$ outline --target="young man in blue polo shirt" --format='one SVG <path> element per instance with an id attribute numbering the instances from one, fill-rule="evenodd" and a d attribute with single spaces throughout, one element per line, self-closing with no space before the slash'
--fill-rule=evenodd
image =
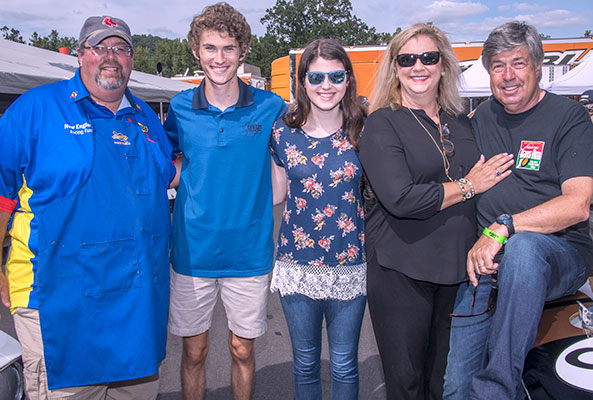
<path id="1" fill-rule="evenodd" d="M 237 78 L 237 69 L 246 56 L 251 37 L 250 27 L 242 15 L 225 2 L 206 7 L 192 22 L 188 38 L 194 55 L 204 70 L 205 78 L 200 87 L 182 92 L 172 99 L 165 127 L 176 151 L 183 153 L 181 177 L 173 217 L 174 228 L 171 256 L 174 271 L 172 275 L 169 328 L 172 333 L 183 337 L 181 377 L 184 398 L 203 399 L 205 388 L 205 362 L 208 351 L 208 332 L 211 324 L 213 309 L 219 293 L 224 304 L 229 324 L 229 347 L 232 359 L 231 382 L 234 399 L 250 399 L 252 393 L 255 370 L 254 339 L 267 331 L 266 312 L 269 274 L 273 266 L 273 220 L 269 142 L 273 124 L 286 107 L 281 98 L 271 93 L 248 86 Z"/>

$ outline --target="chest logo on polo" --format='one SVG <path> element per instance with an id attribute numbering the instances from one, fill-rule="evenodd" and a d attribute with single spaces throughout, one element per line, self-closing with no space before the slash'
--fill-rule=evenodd
<path id="1" fill-rule="evenodd" d="M 536 171 L 539 171 L 542 159 L 545 142 L 541 141 L 525 141 L 521 141 L 521 143 L 519 152 L 516 164 L 516 168 L 520 169 L 524 169 Z"/>
<path id="2" fill-rule="evenodd" d="M 113 131 L 112 139 L 114 139 L 114 144 L 121 145 L 128 145 L 132 144 L 128 141 L 128 137 L 127 136 L 122 134 L 115 131 Z"/>
<path id="3" fill-rule="evenodd" d="M 262 125 L 255 119 L 253 119 L 249 121 L 243 126 L 244 132 L 246 137 L 254 137 L 258 135 L 262 130 Z"/>

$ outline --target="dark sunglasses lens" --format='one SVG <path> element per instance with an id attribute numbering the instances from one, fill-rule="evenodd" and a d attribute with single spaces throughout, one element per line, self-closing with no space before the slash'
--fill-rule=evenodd
<path id="1" fill-rule="evenodd" d="M 397 61 L 400 67 L 409 67 L 413 66 L 416 62 L 416 55 L 414 54 L 401 54 L 397 56 Z"/>
<path id="2" fill-rule="evenodd" d="M 346 75 L 346 71 L 333 71 L 328 74 L 330 82 L 334 84 L 340 84 L 344 82 Z"/>
<path id="3" fill-rule="evenodd" d="M 319 72 L 310 72 L 306 74 L 309 82 L 312 85 L 318 85 L 322 83 L 324 79 L 325 75 L 323 73 Z"/>
<path id="4" fill-rule="evenodd" d="M 421 62 L 425 65 L 434 65 L 438 63 L 440 58 L 440 53 L 438 52 L 426 52 L 421 54 Z"/>

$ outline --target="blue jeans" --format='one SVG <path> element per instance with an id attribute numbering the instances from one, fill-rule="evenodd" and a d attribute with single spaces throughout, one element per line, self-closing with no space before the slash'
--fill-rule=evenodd
<path id="1" fill-rule="evenodd" d="M 294 392 L 296 400 L 320 400 L 322 396 L 320 373 L 321 361 L 321 346 L 322 322 L 325 315 L 328 338 L 332 379 L 331 390 L 331 399 L 336 400 L 358 399 L 359 382 L 358 365 L 358 345 L 366 301 L 366 296 L 360 296 L 348 301 L 334 300 L 315 300 L 303 295 L 297 294 L 280 297 L 291 338 L 293 354 L 293 372 Z"/>
<path id="2" fill-rule="evenodd" d="M 581 255 L 571 244 L 555 236 L 529 232 L 521 232 L 511 237 L 505 246 L 504 255 L 499 263 L 498 280 L 498 299 L 494 312 L 484 316 L 465 318 L 453 318 L 443 399 L 497 399 L 515 399 L 521 379 L 525 357 L 535 342 L 538 327 L 545 301 L 553 300 L 574 293 L 586 280 L 586 266 Z M 492 281 L 491 276 L 482 276 L 479 283 L 474 309 L 471 305 L 474 286 L 466 282 L 458 289 L 454 314 L 473 314 L 486 310 Z"/>

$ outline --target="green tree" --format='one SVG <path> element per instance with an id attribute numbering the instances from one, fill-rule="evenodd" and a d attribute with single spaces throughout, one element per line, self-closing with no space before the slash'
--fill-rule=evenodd
<path id="1" fill-rule="evenodd" d="M 197 67 L 197 63 L 191 52 L 189 45 L 186 39 L 182 40 L 178 39 L 171 40 L 150 35 L 133 35 L 132 39 L 135 51 L 134 65 L 134 69 L 140 71 L 153 74 L 157 74 L 157 65 L 160 61 L 162 68 L 162 76 L 169 77 L 179 74 L 183 74 L 187 69 L 191 75 Z"/>
<path id="2" fill-rule="evenodd" d="M 260 68 L 262 76 L 269 77 L 271 76 L 271 64 L 273 60 L 284 55 L 287 55 L 290 49 L 288 43 L 268 33 L 260 37 L 253 35 L 249 50 L 245 62 L 249 64 L 257 66 Z"/>
<path id="3" fill-rule="evenodd" d="M 154 58 L 155 68 L 156 71 L 156 63 L 160 62 L 163 68 L 162 75 L 168 77 L 173 76 L 176 74 L 183 74 L 188 68 L 191 75 L 197 67 L 197 63 L 191 52 L 188 42 L 184 38 L 183 42 L 179 39 L 171 40 L 163 39 L 156 43 Z"/>
<path id="4" fill-rule="evenodd" d="M 5 26 L 3 26 L 0 30 L 2 33 L 2 38 L 8 40 L 13 41 L 19 43 L 25 43 L 21 34 L 19 30 Z"/>
<path id="5" fill-rule="evenodd" d="M 60 37 L 58 31 L 54 29 L 46 36 L 39 36 L 38 32 L 33 32 L 29 40 L 29 44 L 33 46 L 50 50 L 54 51 L 58 51 L 62 47 L 68 48 L 71 55 L 76 55 L 76 49 L 78 46 L 78 40 L 73 37 Z"/>
<path id="6" fill-rule="evenodd" d="M 134 48 L 142 47 L 148 49 L 153 54 L 157 42 L 164 40 L 157 36 L 142 34 L 135 34 L 132 36 L 132 40 Z"/>
<path id="7" fill-rule="evenodd" d="M 593 37 L 593 35 L 591 30 L 586 30 L 584 34 L 584 37 Z"/>
<path id="8" fill-rule="evenodd" d="M 539 33 L 540 39 L 544 40 L 547 39 L 551 39 L 551 35 L 546 34 L 542 33 Z"/>
<path id="9" fill-rule="evenodd" d="M 262 24 L 266 27 L 266 34 L 261 37 L 254 37 L 251 44 L 251 48 L 246 61 L 249 63 L 260 67 L 264 76 L 270 76 L 271 62 L 276 58 L 287 55 L 291 48 L 302 48 L 315 39 L 324 37 L 337 39 L 345 45 L 372 45 L 387 44 L 394 34 L 378 33 L 374 27 L 370 27 L 354 14 L 350 0 L 278 0 L 272 8 L 268 8 L 265 15 L 261 19 Z M 402 29 L 397 28 L 396 33 Z"/>
<path id="10" fill-rule="evenodd" d="M 327 37 L 337 39 L 345 45 L 352 45 L 373 44 L 378 39 L 378 35 L 374 27 L 370 27 L 359 18 L 353 14 L 351 0 L 278 0 L 272 8 L 268 8 L 265 15 L 261 18 L 261 22 L 266 26 L 266 33 L 277 37 L 292 48 L 303 47 L 316 38 Z"/>
<path id="11" fill-rule="evenodd" d="M 156 73 L 156 63 L 153 63 L 152 61 L 150 52 L 148 48 L 141 46 L 134 46 L 134 70 L 153 74 Z"/>

